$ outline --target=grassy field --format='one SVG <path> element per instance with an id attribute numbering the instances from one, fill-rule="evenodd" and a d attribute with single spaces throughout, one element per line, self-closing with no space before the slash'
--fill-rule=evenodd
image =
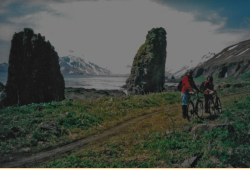
<path id="1" fill-rule="evenodd" d="M 1 156 L 6 156 L 16 153 L 24 152 L 35 153 L 50 148 L 56 147 L 85 137 L 92 134 L 99 132 L 123 122 L 141 115 L 161 110 L 162 112 L 139 122 L 122 130 L 120 133 L 115 135 L 91 144 L 81 150 L 66 157 L 52 160 L 39 165 L 38 167 L 174 167 L 187 159 L 196 156 L 200 157 L 194 167 L 250 167 L 249 161 L 250 145 L 249 139 L 250 121 L 250 97 L 248 93 L 250 86 L 244 86 L 240 88 L 233 87 L 227 88 L 220 91 L 219 96 L 234 95 L 222 98 L 223 112 L 220 116 L 212 118 L 196 119 L 192 122 L 188 122 L 182 118 L 180 93 L 178 92 L 153 94 L 141 96 L 125 96 L 112 98 L 108 97 L 92 101 L 71 101 L 67 100 L 60 102 L 56 102 L 37 104 L 32 104 L 20 107 L 11 107 L 0 111 L 0 138 L 1 142 L 0 149 Z M 200 124 L 212 124 L 230 124 L 234 127 L 234 132 L 219 128 L 210 132 L 203 131 L 197 134 L 190 133 L 190 129 Z M 39 125 L 48 122 L 52 123 L 59 128 L 55 131 L 45 130 L 39 130 Z M 180 106 L 180 109 L 166 110 L 166 107 L 170 108 Z"/>
<path id="2" fill-rule="evenodd" d="M 215 119 L 195 120 L 189 123 L 182 118 L 181 109 L 169 111 L 165 111 L 149 119 L 144 120 L 123 130 L 120 134 L 92 144 L 88 148 L 61 159 L 53 160 L 38 167 L 174 167 L 178 164 L 180 164 L 186 159 L 196 156 L 202 157 L 197 162 L 195 167 L 206 167 L 210 168 L 217 167 L 250 167 L 249 161 L 250 145 L 249 139 L 250 121 L 250 99 L 249 94 L 241 94 L 237 95 L 234 88 L 230 88 L 223 91 L 228 94 L 235 94 L 234 96 L 222 98 L 223 113 Z M 201 132 L 198 134 L 193 134 L 189 132 L 191 128 L 201 124 L 209 124 L 230 124 L 234 127 L 234 132 L 229 132 L 228 130 L 219 128 L 210 132 Z M 169 131 L 175 131 L 171 134 L 168 134 Z"/>
<path id="3" fill-rule="evenodd" d="M 20 107 L 12 107 L 4 109 L 0 111 L 0 151 L 1 155 L 4 155 L 23 152 L 37 152 L 46 149 L 59 146 L 69 142 L 71 142 L 101 131 L 116 125 L 122 122 L 138 116 L 160 110 L 167 106 L 172 107 L 180 103 L 179 93 L 163 93 L 161 94 L 153 94 L 142 96 L 125 96 L 112 98 L 108 97 L 92 101 L 71 101 L 67 100 L 60 102 L 56 102 L 36 104 L 32 104 Z M 51 125 L 56 126 L 54 130 L 41 129 L 41 125 L 49 122 Z"/>

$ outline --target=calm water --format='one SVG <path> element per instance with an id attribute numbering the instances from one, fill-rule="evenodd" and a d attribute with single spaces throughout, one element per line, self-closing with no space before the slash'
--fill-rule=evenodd
<path id="1" fill-rule="evenodd" d="M 110 90 L 114 89 L 115 90 L 122 90 L 121 87 L 125 84 L 127 77 L 120 77 L 102 76 L 92 76 L 74 75 L 62 75 L 64 76 L 65 84 L 66 87 L 80 88 L 84 88 L 89 89 L 93 88 L 98 90 L 99 89 L 106 90 L 104 89 Z M 1 82 L 5 85 L 7 81 L 7 72 L 0 72 L 0 82 Z M 177 85 L 174 83 L 167 83 L 168 86 Z"/>
<path id="2" fill-rule="evenodd" d="M 120 77 L 102 76 L 92 76 L 74 75 L 62 75 L 64 76 L 65 84 L 66 87 L 72 87 L 76 88 L 81 87 L 88 89 L 92 88 L 97 89 L 109 89 L 107 90 L 115 89 L 119 90 L 125 84 L 127 77 Z"/>
<path id="3" fill-rule="evenodd" d="M 90 88 L 99 89 L 105 89 L 109 90 L 113 89 L 120 90 L 123 85 L 125 84 L 127 77 L 120 77 L 102 76 L 92 76 L 74 75 L 62 75 L 64 76 L 65 84 L 66 87 L 81 88 L 92 89 Z M 0 72 L 0 82 L 1 82 L 5 85 L 6 85 L 7 79 L 7 72 Z"/>

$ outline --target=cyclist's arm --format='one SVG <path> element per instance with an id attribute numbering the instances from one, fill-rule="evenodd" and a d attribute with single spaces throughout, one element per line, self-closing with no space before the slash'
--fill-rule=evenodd
<path id="1" fill-rule="evenodd" d="M 215 92 L 215 90 L 214 89 L 210 89 L 208 88 L 208 84 L 205 85 L 205 90 L 207 90 L 209 92 Z"/>
<path id="2" fill-rule="evenodd" d="M 193 78 L 190 83 L 190 86 L 196 90 L 196 91 L 200 92 L 200 91 L 197 87 L 194 81 L 193 82 Z"/>
<path id="3" fill-rule="evenodd" d="M 210 91 L 208 81 L 205 85 L 205 91 L 211 92 L 211 89 Z"/>

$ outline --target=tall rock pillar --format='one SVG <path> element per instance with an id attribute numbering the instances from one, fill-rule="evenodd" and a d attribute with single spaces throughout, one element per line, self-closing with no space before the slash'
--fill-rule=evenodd
<path id="1" fill-rule="evenodd" d="M 160 92 L 164 90 L 165 76 L 166 51 L 167 42 L 166 41 L 166 32 L 164 28 L 154 28 L 148 32 L 145 43 L 140 47 L 136 55 L 135 55 L 130 75 L 126 81 L 127 86 L 128 94 L 145 94 L 151 92 Z"/>
<path id="2" fill-rule="evenodd" d="M 60 71 L 59 58 L 57 53 L 54 48 L 49 41 L 46 42 L 44 37 L 39 34 L 34 34 L 33 30 L 25 27 L 24 31 L 19 32 L 14 34 L 11 45 L 9 60 L 8 77 L 5 91 L 6 97 L 1 101 L 1 105 L 5 107 L 12 105 L 19 105 L 17 106 L 33 103 L 47 102 L 54 101 L 59 101 L 65 99 L 64 95 L 64 91 L 65 85 L 64 79 Z"/>

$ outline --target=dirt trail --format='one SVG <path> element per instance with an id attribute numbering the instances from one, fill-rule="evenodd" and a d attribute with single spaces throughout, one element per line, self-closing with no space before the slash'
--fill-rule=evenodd
<path id="1" fill-rule="evenodd" d="M 140 121 L 150 117 L 157 114 L 161 113 L 165 111 L 169 111 L 177 109 L 181 109 L 179 105 L 178 107 L 168 108 L 148 114 L 143 115 L 129 120 L 119 124 L 116 126 L 109 129 L 105 130 L 100 133 L 95 135 L 91 135 L 85 138 L 78 141 L 74 142 L 68 144 L 54 149 L 41 152 L 40 152 L 29 157 L 24 157 L 14 161 L 10 162 L 0 163 L 0 167 L 3 168 L 25 167 L 32 167 L 40 163 L 53 158 L 56 156 L 56 157 L 70 154 L 75 151 L 76 151 L 90 143 L 97 141 L 106 137 L 111 136 L 116 134 L 123 129 Z M 246 91 L 242 92 L 241 92 L 229 95 L 225 95 L 221 98 L 230 96 L 237 95 L 248 92 Z"/>
<path id="2" fill-rule="evenodd" d="M 64 154 L 69 154 L 73 152 L 74 150 L 78 150 L 83 147 L 92 142 L 94 142 L 100 139 L 102 139 L 108 136 L 114 135 L 126 127 L 145 119 L 162 112 L 181 108 L 179 107 L 173 107 L 175 108 L 171 108 L 154 112 L 149 114 L 143 115 L 130 120 L 117 125 L 117 126 L 113 127 L 102 132 L 98 134 L 89 136 L 88 137 L 72 143 L 53 149 L 35 154 L 29 157 L 24 157 L 17 160 L 16 161 L 8 162 L 0 164 L 0 167 L 4 168 L 25 167 L 30 167 L 59 155 L 60 156 Z"/>

